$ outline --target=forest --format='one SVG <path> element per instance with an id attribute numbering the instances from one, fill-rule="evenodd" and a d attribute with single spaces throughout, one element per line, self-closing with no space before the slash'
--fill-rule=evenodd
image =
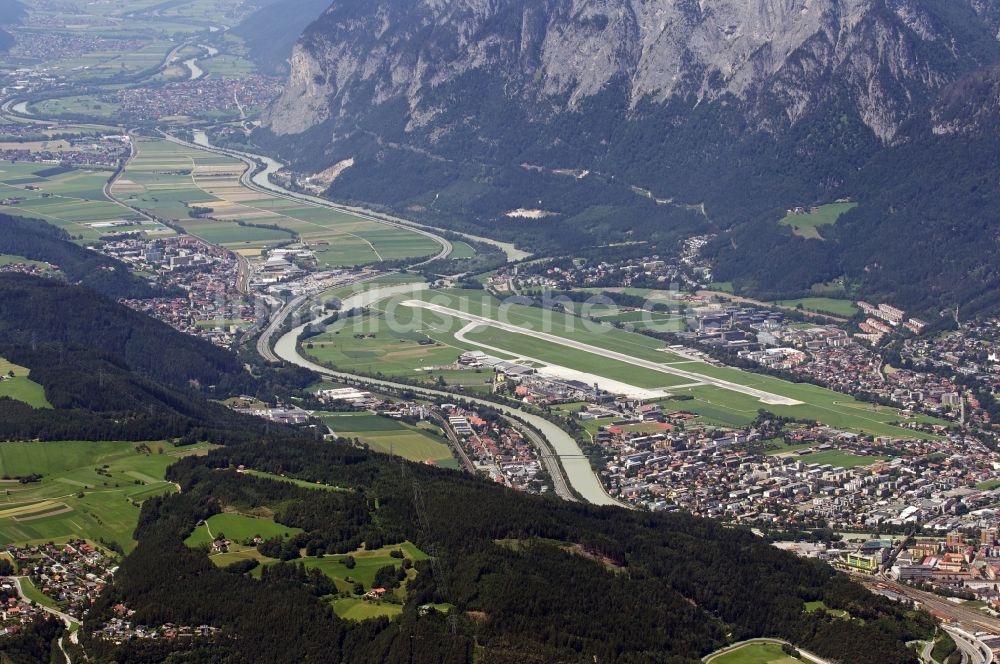
<path id="1" fill-rule="evenodd" d="M 189 644 L 185 662 L 471 662 L 474 651 L 479 662 L 637 662 L 692 663 L 729 640 L 762 635 L 778 636 L 839 661 L 893 663 L 914 660 L 904 642 L 933 632 L 933 618 L 873 595 L 825 565 L 783 553 L 746 531 L 680 514 L 657 515 L 563 502 L 554 498 L 523 495 L 455 472 L 395 460 L 344 444 L 287 438 L 230 445 L 203 457 L 183 459 L 169 469 L 169 478 L 183 486 L 180 494 L 146 501 L 136 533 L 139 543 L 84 626 L 83 642 L 100 662 L 155 662 L 178 644 L 127 643 L 117 647 L 90 638 L 120 601 L 136 611 L 134 619 L 145 624 L 207 624 L 222 628 L 219 636 Z M 322 595 L 324 585 L 292 567 L 255 578 L 214 567 L 204 554 L 181 543 L 197 523 L 222 509 L 269 509 L 279 523 L 304 529 L 297 542 L 315 554 L 348 550 L 362 540 L 368 549 L 409 539 L 434 557 L 418 563 L 402 615 L 392 624 L 382 618 L 354 624 L 337 618 Z M 324 492 L 233 471 L 238 465 L 351 489 L 350 493 Z M 856 620 L 838 620 L 823 612 L 805 612 L 803 603 L 816 600 L 849 611 Z M 449 617 L 417 609 L 431 602 L 452 604 Z"/>
<path id="2" fill-rule="evenodd" d="M 67 233 L 63 230 L 39 220 L 5 215 L 0 215 L 0 227 L 4 228 L 0 236 L 0 254 L 11 254 L 56 265 L 69 282 L 82 284 L 95 291 L 112 298 L 144 298 L 166 295 L 164 291 L 133 275 L 123 263 L 97 252 L 86 249 L 71 242 Z"/>

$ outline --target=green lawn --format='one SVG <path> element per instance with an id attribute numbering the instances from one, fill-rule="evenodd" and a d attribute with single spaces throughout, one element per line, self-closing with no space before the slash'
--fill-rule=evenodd
<path id="1" fill-rule="evenodd" d="M 781 645 L 774 643 L 753 642 L 742 646 L 738 648 L 720 655 L 710 656 L 704 660 L 708 664 L 799 664 L 806 660 L 790 657 L 782 651 Z"/>
<path id="2" fill-rule="evenodd" d="M 235 250 L 268 248 L 297 237 L 315 253 L 319 269 L 351 266 L 434 254 L 441 248 L 436 241 L 403 228 L 387 225 L 346 212 L 306 202 L 277 198 L 273 194 L 246 189 L 238 180 L 245 166 L 237 160 L 162 140 L 144 139 L 137 143 L 137 154 L 113 189 L 115 195 L 155 216 L 174 220 L 189 233 Z M 211 208 L 210 218 L 191 218 L 189 212 L 194 206 Z"/>
<path id="3" fill-rule="evenodd" d="M 1000 487 L 1000 479 L 992 479 L 980 483 L 976 485 L 977 490 L 985 491 L 992 490 Z"/>
<path id="4" fill-rule="evenodd" d="M 454 241 L 452 244 L 452 251 L 446 256 L 450 259 L 464 259 L 473 257 L 476 253 L 473 247 L 466 242 L 458 241 Z"/>
<path id="5" fill-rule="evenodd" d="M 128 552 L 134 545 L 131 536 L 138 518 L 141 502 L 151 496 L 177 490 L 173 484 L 164 480 L 166 468 L 182 456 L 201 453 L 209 449 L 203 445 L 176 448 L 168 443 L 94 442 L 0 442 L 0 476 L 17 478 L 41 473 L 41 481 L 24 484 L 11 480 L 0 483 L 0 545 L 65 539 L 76 537 L 117 542 Z"/>
<path id="6" fill-rule="evenodd" d="M 449 468 L 458 468 L 457 463 L 445 438 L 427 429 L 416 427 L 394 419 L 363 413 L 338 413 L 334 414 L 319 414 L 327 425 L 340 437 L 351 439 L 357 438 L 375 451 L 400 456 L 409 460 L 418 462 L 431 461 L 436 465 Z"/>
<path id="7" fill-rule="evenodd" d="M 16 365 L 0 357 L 0 382 L 0 397 L 6 397 L 26 403 L 34 408 L 51 408 L 51 404 L 46 399 L 43 386 L 29 379 L 30 372 L 28 368 Z"/>
<path id="8" fill-rule="evenodd" d="M 727 426 L 742 426 L 752 422 L 760 408 L 798 419 L 808 419 L 859 433 L 900 437 L 929 437 L 894 425 L 903 419 L 896 410 L 863 403 L 841 394 L 809 384 L 797 384 L 770 377 L 688 359 L 665 349 L 662 341 L 567 314 L 514 304 L 502 304 L 480 291 L 428 290 L 383 301 L 369 314 L 340 321 L 322 335 L 310 339 L 304 352 L 318 361 L 346 370 L 422 379 L 432 383 L 439 372 L 420 369 L 453 363 L 461 351 L 477 349 L 504 358 L 521 355 L 645 388 L 664 388 L 678 395 L 689 395 L 695 399 L 669 405 L 702 415 L 707 422 Z M 409 299 L 422 299 L 454 310 L 504 321 L 525 329 L 525 334 L 485 325 L 465 332 L 465 341 L 455 337 L 469 322 L 461 316 L 402 304 Z M 776 405 L 722 386 L 708 385 L 679 387 L 708 376 L 803 402 L 798 405 Z M 692 379 L 607 358 L 604 349 L 697 374 Z M 588 344 L 594 349 L 578 349 L 532 335 L 536 331 Z M 917 422 L 939 422 L 933 418 L 918 416 Z M 421 339 L 435 342 L 421 345 Z"/>
<path id="9" fill-rule="evenodd" d="M 210 545 L 213 540 L 224 534 L 226 538 L 241 543 L 259 536 L 264 539 L 276 537 L 288 538 L 303 531 L 301 529 L 279 524 L 270 519 L 259 518 L 235 513 L 220 513 L 212 516 L 203 524 L 195 529 L 185 542 L 188 546 L 195 547 L 203 545 Z"/>
<path id="10" fill-rule="evenodd" d="M 374 602 L 359 598 L 336 598 L 332 603 L 334 611 L 340 618 L 357 621 L 380 617 L 385 617 L 391 619 L 396 617 L 402 613 L 402 605 L 385 602 Z"/>
<path id="11" fill-rule="evenodd" d="M 813 601 L 805 603 L 805 612 L 811 612 L 822 611 L 832 616 L 843 619 L 847 619 L 851 616 L 848 612 L 842 609 L 833 609 L 829 607 L 822 601 Z"/>
<path id="12" fill-rule="evenodd" d="M 859 311 L 853 302 L 849 300 L 839 299 L 824 297 L 811 297 L 792 300 L 786 300 L 776 301 L 775 304 L 786 307 L 797 308 L 800 304 L 802 309 L 809 311 L 820 313 L 824 313 L 847 318 L 853 317 Z"/>
<path id="13" fill-rule="evenodd" d="M 795 234 L 808 239 L 822 239 L 818 229 L 827 225 L 834 224 L 839 218 L 843 214 L 857 206 L 857 203 L 847 202 L 843 203 L 836 203 L 819 206 L 815 212 L 808 212 L 804 214 L 788 214 L 779 223 L 791 227 Z"/>

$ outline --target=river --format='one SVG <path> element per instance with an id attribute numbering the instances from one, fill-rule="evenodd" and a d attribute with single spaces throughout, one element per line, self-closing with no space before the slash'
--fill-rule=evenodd
<path id="1" fill-rule="evenodd" d="M 574 438 L 554 424 L 543 418 L 517 408 L 467 396 L 427 388 L 417 387 L 331 370 L 310 361 L 299 354 L 297 340 L 308 323 L 295 328 L 278 339 L 274 348 L 275 354 L 285 361 L 333 378 L 357 380 L 373 386 L 404 388 L 420 394 L 448 399 L 462 398 L 467 401 L 496 409 L 531 425 L 543 435 L 559 458 L 568 482 L 585 501 L 597 505 L 622 505 L 606 492 Z M 426 284 L 403 284 L 372 289 L 343 299 L 342 310 L 365 306 L 394 295 L 414 292 L 426 288 Z"/>

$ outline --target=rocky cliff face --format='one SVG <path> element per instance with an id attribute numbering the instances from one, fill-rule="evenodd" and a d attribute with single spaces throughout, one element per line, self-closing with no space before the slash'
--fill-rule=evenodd
<path id="1" fill-rule="evenodd" d="M 450 129 L 435 122 L 444 115 L 453 123 L 455 98 L 443 98 L 436 92 L 473 74 L 484 77 L 537 122 L 572 111 L 613 86 L 633 116 L 645 103 L 660 104 L 679 99 L 690 105 L 722 103 L 739 105 L 753 128 L 776 132 L 802 118 L 833 96 L 842 99 L 882 141 L 890 141 L 915 111 L 915 102 L 947 83 L 959 72 L 981 64 L 979 39 L 996 33 L 997 2 L 989 0 L 638 0 L 339 0 L 305 32 L 295 49 L 288 89 L 267 115 L 267 125 L 276 135 L 298 134 L 332 119 L 336 131 L 349 131 L 360 116 L 394 101 L 408 133 L 432 138 Z"/>

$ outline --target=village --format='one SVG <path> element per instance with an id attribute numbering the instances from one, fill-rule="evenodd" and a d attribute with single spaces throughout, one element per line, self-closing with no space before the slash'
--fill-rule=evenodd
<path id="1" fill-rule="evenodd" d="M 149 239 L 131 237 L 108 241 L 101 248 L 102 252 L 125 263 L 137 272 L 155 275 L 157 282 L 166 288 L 176 290 L 178 296 L 143 299 L 127 299 L 122 302 L 135 310 L 144 312 L 169 324 L 178 330 L 204 338 L 220 346 L 230 346 L 241 330 L 254 324 L 256 320 L 255 311 L 249 300 L 241 296 L 237 289 L 238 261 L 234 254 L 192 236 L 183 236 Z"/>

